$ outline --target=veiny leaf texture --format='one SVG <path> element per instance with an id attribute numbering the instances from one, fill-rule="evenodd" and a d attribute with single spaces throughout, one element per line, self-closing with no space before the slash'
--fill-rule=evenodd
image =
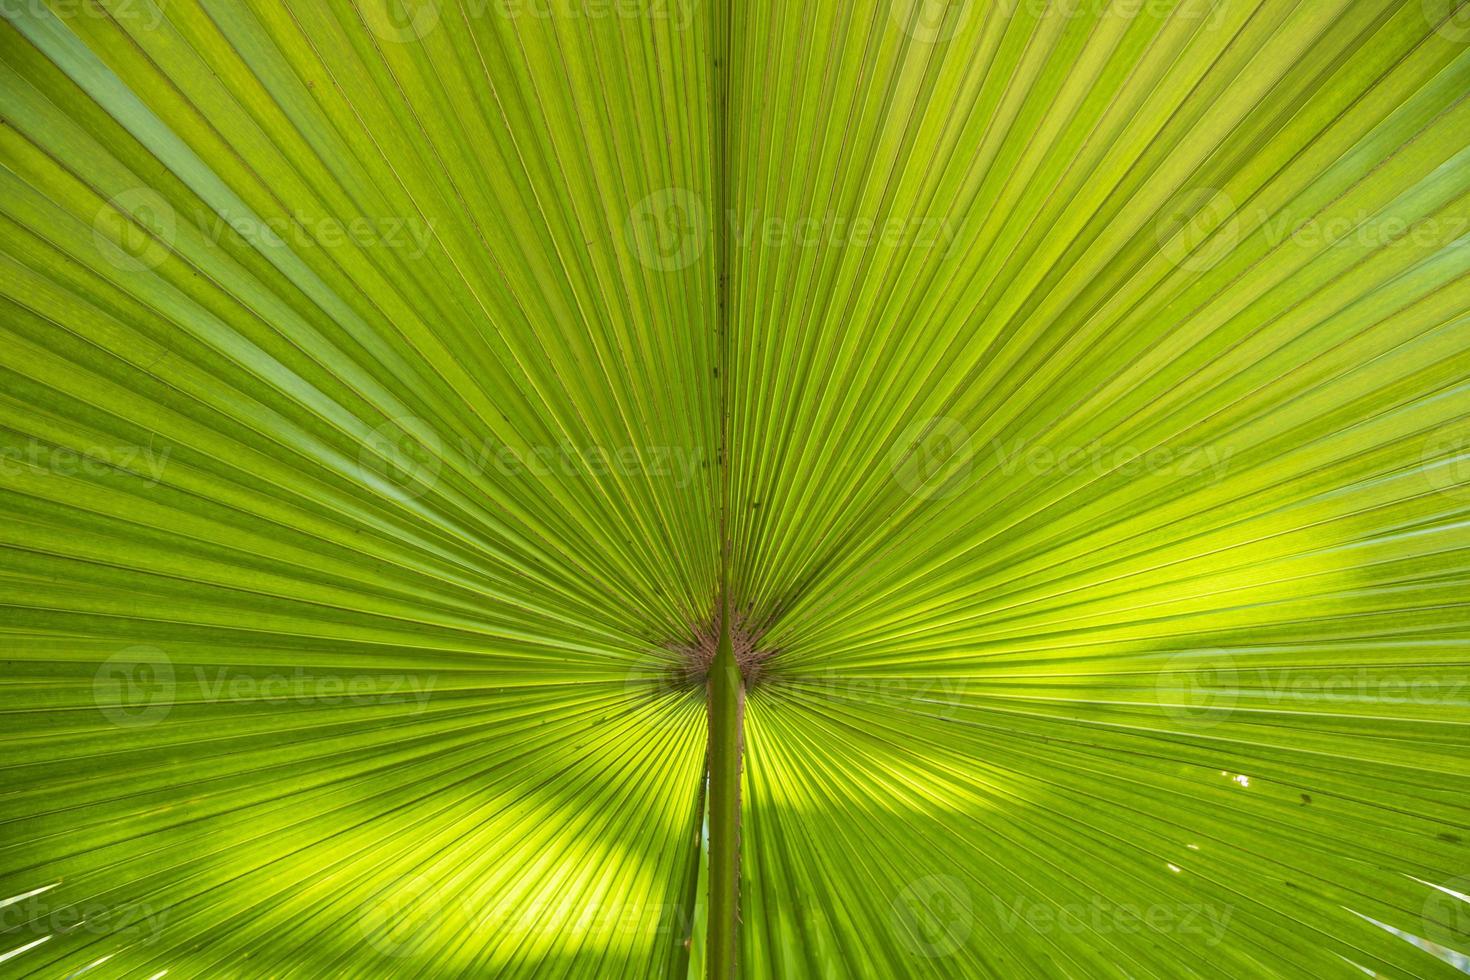
<path id="1" fill-rule="evenodd" d="M 1470 3 L 1456 0 L 18 0 L 0 5 L 0 708 L 0 977 L 697 977 L 707 975 L 712 850 L 706 680 L 726 597 L 742 688 L 738 949 L 742 978 L 1464 976 L 1470 951 Z"/>

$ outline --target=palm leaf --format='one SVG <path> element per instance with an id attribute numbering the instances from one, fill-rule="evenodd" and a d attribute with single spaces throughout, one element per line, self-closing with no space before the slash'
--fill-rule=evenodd
<path id="1" fill-rule="evenodd" d="M 735 947 L 741 976 L 1452 976 L 1470 951 L 1470 621 L 1466 615 L 1470 437 L 1470 7 L 1455 0 L 996 2 L 505 4 L 339 0 L 289 5 L 111 0 L 6 6 L 0 33 L 0 287 L 5 783 L 0 792 L 0 972 L 20 976 L 721 976 Z M 721 639 L 725 682 L 707 713 L 704 675 Z"/>

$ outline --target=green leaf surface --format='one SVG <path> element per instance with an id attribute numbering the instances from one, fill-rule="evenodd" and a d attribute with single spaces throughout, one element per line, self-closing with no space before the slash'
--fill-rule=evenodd
<path id="1" fill-rule="evenodd" d="M 550 0 L 32 0 L 0 7 L 0 738 L 0 977 L 680 977 L 786 978 L 1462 976 L 1470 953 L 1470 5 L 1460 0 Z"/>

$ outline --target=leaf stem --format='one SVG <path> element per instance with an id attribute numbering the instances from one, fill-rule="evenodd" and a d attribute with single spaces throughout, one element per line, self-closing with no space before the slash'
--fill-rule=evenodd
<path id="1" fill-rule="evenodd" d="M 708 953 L 708 980 L 732 980 L 735 976 L 738 940 L 740 875 L 740 799 L 743 735 L 744 683 L 734 655 L 730 631 L 729 603 L 722 603 L 720 641 L 709 675 L 709 873 L 710 889 Z"/>
<path id="2" fill-rule="evenodd" d="M 719 578 L 720 632 L 716 654 L 709 671 L 708 714 L 708 796 L 710 901 L 708 911 L 707 963 L 709 980 L 734 980 L 739 942 L 741 775 L 743 740 L 744 682 L 735 657 L 731 633 L 731 569 L 733 545 L 730 535 L 732 366 L 729 298 L 730 270 L 727 221 L 729 188 L 729 120 L 731 38 L 735 5 L 733 0 L 717 0 L 711 5 L 713 53 L 712 125 L 715 142 L 713 165 L 714 202 L 715 312 L 719 365 Z"/>

